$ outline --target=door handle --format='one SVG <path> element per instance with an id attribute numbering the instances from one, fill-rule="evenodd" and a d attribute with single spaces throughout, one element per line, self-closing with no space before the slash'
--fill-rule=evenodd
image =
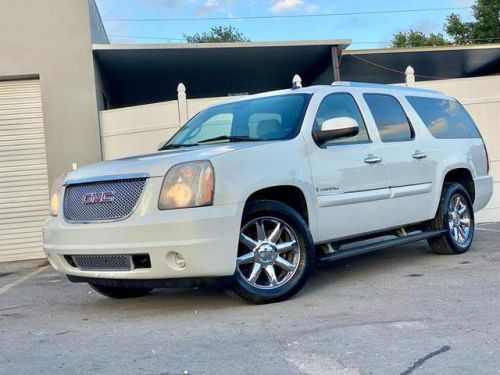
<path id="1" fill-rule="evenodd" d="M 418 149 L 417 152 L 416 150 L 412 156 L 413 158 L 418 160 L 419 159 L 423 159 L 427 157 L 427 154 L 423 152 L 420 152 Z"/>
<path id="2" fill-rule="evenodd" d="M 374 155 L 370 154 L 364 160 L 365 163 L 370 164 L 374 164 L 382 162 L 382 158 Z"/>

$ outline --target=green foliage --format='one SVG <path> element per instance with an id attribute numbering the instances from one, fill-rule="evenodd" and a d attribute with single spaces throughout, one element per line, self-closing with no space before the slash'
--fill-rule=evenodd
<path id="1" fill-rule="evenodd" d="M 436 34 L 432 33 L 427 35 L 422 32 L 411 30 L 408 32 L 395 34 L 391 42 L 391 46 L 395 48 L 415 47 L 426 46 L 459 45 L 489 43 L 495 43 L 500 42 L 500 0 L 476 0 L 476 4 L 472 6 L 475 21 L 464 22 L 459 15 L 453 13 L 447 16 L 444 30 L 450 38 L 450 41 L 440 33 Z"/>
<path id="2" fill-rule="evenodd" d="M 210 29 L 210 31 L 201 33 L 196 33 L 192 35 L 183 34 L 183 38 L 184 37 L 188 43 L 212 43 L 235 42 L 249 42 L 250 40 L 245 37 L 239 30 L 234 27 L 230 25 L 231 26 L 215 26 Z"/>
<path id="3" fill-rule="evenodd" d="M 464 22 L 458 14 L 451 14 L 447 17 L 444 29 L 448 35 L 452 38 L 454 44 L 469 44 L 492 43 L 499 42 L 500 34 L 500 0 L 478 0 L 473 7 L 475 21 L 469 22 Z"/>
<path id="4" fill-rule="evenodd" d="M 410 30 L 410 31 L 406 33 L 401 33 L 395 34 L 391 43 L 391 46 L 395 48 L 417 47 L 426 46 L 440 46 L 450 44 L 446 40 L 443 35 L 439 33 L 437 34 L 432 33 L 427 35 L 419 31 Z"/>

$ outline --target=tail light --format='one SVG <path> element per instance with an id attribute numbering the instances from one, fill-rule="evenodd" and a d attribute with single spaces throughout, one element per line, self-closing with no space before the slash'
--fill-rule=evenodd
<path id="1" fill-rule="evenodd" d="M 487 170 L 487 174 L 489 174 L 490 168 L 489 157 L 486 145 L 483 139 L 483 145 L 485 153 L 486 158 Z"/>

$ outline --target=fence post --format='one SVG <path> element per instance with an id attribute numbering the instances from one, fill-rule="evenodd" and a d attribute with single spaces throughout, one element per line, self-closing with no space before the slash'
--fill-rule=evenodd
<path id="1" fill-rule="evenodd" d="M 414 69 L 410 66 L 408 66 L 405 71 L 405 76 L 406 86 L 409 87 L 415 87 L 415 73 Z"/>
<path id="2" fill-rule="evenodd" d="M 188 118 L 188 111 L 187 104 L 186 89 L 185 85 L 183 83 L 179 83 L 177 87 L 178 109 L 179 117 L 179 121 L 180 125 L 182 125 L 187 122 Z"/>

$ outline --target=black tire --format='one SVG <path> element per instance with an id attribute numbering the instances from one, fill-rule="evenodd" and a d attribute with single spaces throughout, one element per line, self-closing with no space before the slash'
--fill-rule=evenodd
<path id="1" fill-rule="evenodd" d="M 294 264 L 294 271 L 286 271 L 276 263 L 272 264 L 275 274 L 276 280 L 280 279 L 281 287 L 277 284 L 269 289 L 263 289 L 250 284 L 249 278 L 245 278 L 242 268 L 237 264 L 232 286 L 229 290 L 230 295 L 236 295 L 252 304 L 260 304 L 278 302 L 288 299 L 297 293 L 304 285 L 312 273 L 315 254 L 315 247 L 307 224 L 297 212 L 285 204 L 270 200 L 262 200 L 249 203 L 244 211 L 241 227 L 243 231 L 248 224 L 258 220 L 265 220 L 269 223 L 276 219 L 284 229 L 276 241 L 276 248 L 284 243 L 282 239 L 291 234 L 296 238 L 295 242 L 299 246 L 291 250 L 292 256 L 288 253 L 282 253 L 283 257 L 289 257 Z M 253 253 L 257 259 L 259 251 L 251 250 L 240 242 L 238 252 L 246 252 L 251 255 Z M 266 228 L 265 222 L 263 226 L 266 240 L 272 237 L 272 227 Z M 261 273 L 269 280 L 271 284 L 271 279 L 264 264 Z M 253 268 L 258 261 L 253 259 L 248 266 Z M 276 250 L 275 255 L 270 256 L 280 257 L 279 252 Z M 287 237 L 289 241 L 294 237 Z M 271 250 L 268 254 L 273 254 Z"/>
<path id="2" fill-rule="evenodd" d="M 105 286 L 88 283 L 94 290 L 103 295 L 110 298 L 118 299 L 135 298 L 144 296 L 150 293 L 152 289 L 142 288 L 135 288 L 115 287 Z"/>
<path id="3" fill-rule="evenodd" d="M 427 240 L 434 253 L 439 254 L 461 254 L 468 251 L 473 240 L 474 234 L 474 227 L 475 223 L 474 218 L 473 205 L 470 197 L 466 189 L 460 183 L 445 183 L 443 189 L 439 206 L 435 218 L 427 224 L 426 229 L 431 231 L 446 230 L 446 234 L 441 237 Z M 467 206 L 469 221 L 469 231 L 466 239 L 461 243 L 454 238 L 453 231 L 449 224 L 450 210 L 450 204 L 452 199 L 456 199 L 457 196 L 462 197 L 463 203 Z"/>

